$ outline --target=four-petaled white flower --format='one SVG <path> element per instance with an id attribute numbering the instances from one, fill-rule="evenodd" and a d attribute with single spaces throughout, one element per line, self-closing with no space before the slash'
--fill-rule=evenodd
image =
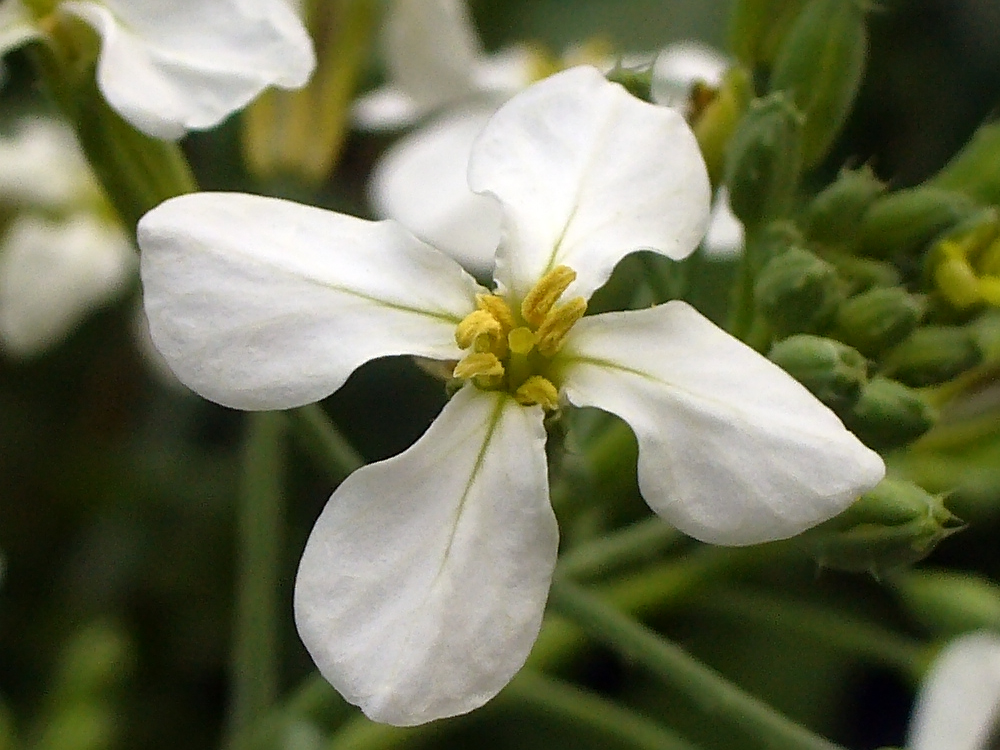
<path id="1" fill-rule="evenodd" d="M 60 0 L 51 18 L 35 18 L 25 0 L 4 0 L 0 10 L 0 55 L 32 38 L 44 38 L 53 20 L 73 16 L 86 22 L 101 36 L 102 44 L 97 64 L 97 82 L 108 103 L 136 128 L 156 138 L 177 139 L 187 131 L 211 128 L 248 103 L 269 85 L 295 89 L 305 84 L 316 64 L 311 39 L 287 0 Z"/>
<path id="2" fill-rule="evenodd" d="M 410 126 L 431 115 L 431 119 L 393 145 L 376 164 L 369 191 L 374 211 L 379 217 L 396 219 L 423 240 L 448 253 L 471 271 L 482 276 L 490 273 L 501 230 L 502 209 L 491 197 L 472 193 L 465 178 L 473 142 L 492 114 L 505 101 L 549 71 L 557 61 L 546 61 L 526 46 L 512 46 L 492 55 L 484 53 L 464 0 L 395 0 L 389 5 L 383 35 L 390 84 L 360 98 L 355 105 L 355 121 L 361 127 L 371 129 Z M 672 45 L 655 56 L 652 93 L 655 103 L 686 109 L 692 85 L 697 81 L 717 87 L 730 62 L 718 52 L 697 43 L 684 42 Z M 710 255 L 728 256 L 742 249 L 743 231 L 723 192 L 715 203 L 703 246 Z M 568 60 L 584 52 L 570 50 Z M 615 61 L 609 57 L 605 64 L 611 68 Z"/>
<path id="3" fill-rule="evenodd" d="M 948 643 L 937 656 L 925 677 L 916 700 L 909 728 L 906 747 L 910 750 L 990 750 L 1000 731 L 1000 637 L 991 632 L 982 631 L 965 634 Z"/>
<path id="4" fill-rule="evenodd" d="M 145 302 L 154 341 L 182 381 L 210 400 L 242 409 L 282 409 L 320 400 L 342 385 L 354 369 L 372 358 L 405 354 L 456 362 L 455 377 L 466 381 L 423 436 L 404 453 L 356 471 L 336 490 L 313 530 L 300 563 L 294 602 L 299 633 L 326 679 L 375 720 L 406 726 L 468 711 L 494 696 L 521 667 L 538 632 L 557 553 L 557 526 L 549 501 L 543 415 L 560 403 L 599 407 L 624 419 L 637 435 L 639 489 L 652 508 L 675 526 L 704 541 L 740 545 L 788 537 L 837 513 L 882 478 L 884 467 L 827 409 L 787 374 L 679 301 L 643 310 L 583 316 L 587 300 L 628 252 L 647 248 L 677 259 L 694 250 L 708 221 L 708 178 L 693 135 L 677 111 L 642 103 L 591 68 L 575 68 L 546 79 L 513 98 L 495 114 L 475 143 L 469 166 L 469 185 L 503 205 L 504 235 L 497 253 L 495 291 L 484 289 L 456 263 L 391 221 L 372 222 L 280 200 L 233 194 L 197 194 L 172 199 L 146 215 L 139 224 Z"/>
<path id="5" fill-rule="evenodd" d="M 17 213 L 0 238 L 0 339 L 6 352 L 24 357 L 36 355 L 62 339 L 86 314 L 122 294 L 137 267 L 136 253 L 125 231 L 115 222 L 70 128 L 56 120 L 33 117 L 20 120 L 11 136 L 0 140 L 0 204 Z"/>

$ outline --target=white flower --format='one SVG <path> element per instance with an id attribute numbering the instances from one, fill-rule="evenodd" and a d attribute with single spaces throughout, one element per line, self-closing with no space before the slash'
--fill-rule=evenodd
<path id="1" fill-rule="evenodd" d="M 602 408 L 628 421 L 639 441 L 638 475 L 641 492 L 655 512 L 691 535 L 715 543 L 746 544 L 788 537 L 839 512 L 883 475 L 883 462 L 848 433 L 835 416 L 787 374 L 679 301 L 639 311 L 581 317 L 588 299 L 626 254 L 643 248 L 681 259 L 695 248 L 708 220 L 708 176 L 692 134 L 677 111 L 640 102 L 590 68 L 576 68 L 543 80 L 500 108 L 475 143 L 469 166 L 470 185 L 503 205 L 503 240 L 497 252 L 495 292 L 480 287 L 458 264 L 391 221 L 372 222 L 275 199 L 231 194 L 197 194 L 172 199 L 146 215 L 139 224 L 145 302 L 154 341 L 182 381 L 209 399 L 240 409 L 281 409 L 316 401 L 340 387 L 354 369 L 372 358 L 402 354 L 456 361 L 454 376 L 467 381 L 417 443 L 402 454 L 356 471 L 336 490 L 312 532 L 299 567 L 295 601 L 298 630 L 324 677 L 377 721 L 406 725 L 469 711 L 494 696 L 523 664 L 540 625 L 557 549 L 557 527 L 549 505 L 543 413 L 561 402 Z"/>
<path id="2" fill-rule="evenodd" d="M 465 178 L 473 142 L 487 120 L 504 101 L 532 83 L 541 70 L 526 47 L 513 47 L 495 55 L 485 55 L 463 0 L 394 0 L 388 12 L 385 39 L 390 85 L 362 98 L 355 107 L 355 120 L 363 127 L 373 128 L 409 125 L 430 114 L 438 115 L 393 145 L 376 164 L 369 191 L 375 215 L 397 220 L 422 239 L 446 252 L 475 274 L 485 275 L 491 272 L 494 252 L 500 237 L 501 206 L 489 196 L 472 193 Z M 718 86 L 729 60 L 708 47 L 687 42 L 670 46 L 655 58 L 653 92 L 656 103 L 683 108 L 694 81 Z M 743 239 L 742 226 L 729 209 L 724 193 L 716 203 L 704 246 L 708 254 L 725 257 L 741 250 Z"/>
<path id="3" fill-rule="evenodd" d="M 994 633 L 983 631 L 963 635 L 952 641 L 939 653 L 925 677 L 917 697 L 909 728 L 908 750 L 990 750 L 989 740 L 996 737 L 1000 720 L 1000 638 Z"/>
<path id="4" fill-rule="evenodd" d="M 0 239 L 0 339 L 6 352 L 24 357 L 36 355 L 63 338 L 86 314 L 123 293 L 138 263 L 135 252 L 123 229 L 112 221 L 100 190 L 85 161 L 71 129 L 55 120 L 31 117 L 18 122 L 11 137 L 0 141 L 0 201 L 18 212 Z"/>
<path id="5" fill-rule="evenodd" d="M 64 0 L 56 4 L 55 17 L 74 16 L 86 22 L 101 36 L 102 44 L 97 65 L 97 84 L 111 106 L 138 129 L 156 138 L 177 139 L 190 129 L 209 129 L 249 102 L 269 85 L 295 89 L 305 84 L 315 64 L 312 42 L 287 0 Z M 5 0 L 0 13 L 0 55 L 33 37 L 44 37 L 44 19 L 33 19 L 21 0 Z"/>

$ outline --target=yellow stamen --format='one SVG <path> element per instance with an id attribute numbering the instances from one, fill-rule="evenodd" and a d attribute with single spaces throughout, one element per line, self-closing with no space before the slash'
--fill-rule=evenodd
<path id="1" fill-rule="evenodd" d="M 524 327 L 519 327 L 512 330 L 508 335 L 508 344 L 511 352 L 522 355 L 527 355 L 535 345 L 538 336 L 528 328 Z"/>
<path id="2" fill-rule="evenodd" d="M 479 309 L 487 312 L 498 321 L 503 331 L 509 331 L 515 327 L 514 317 L 510 307 L 504 299 L 496 295 L 479 294 L 476 298 Z"/>
<path id="3" fill-rule="evenodd" d="M 504 367 L 495 354 L 488 352 L 476 352 L 468 355 L 455 366 L 453 373 L 454 378 L 466 379 L 474 377 L 501 377 L 504 373 Z"/>
<path id="4" fill-rule="evenodd" d="M 538 404 L 546 410 L 551 411 L 558 408 L 558 390 L 548 379 L 535 375 L 528 378 L 515 392 L 515 398 L 518 403 L 527 406 Z"/>
<path id="5" fill-rule="evenodd" d="M 581 297 L 576 297 L 553 309 L 545 318 L 537 330 L 537 348 L 540 354 L 546 357 L 551 357 L 560 349 L 567 334 L 572 327 L 584 314 L 587 308 L 587 301 Z"/>
<path id="6" fill-rule="evenodd" d="M 483 310 L 476 310 L 465 317 L 456 327 L 455 338 L 459 348 L 465 349 L 475 345 L 478 351 L 488 350 L 490 342 L 499 341 L 502 337 L 502 331 L 500 322 L 488 312 Z M 481 337 L 485 337 L 486 341 L 480 345 Z"/>
<path id="7" fill-rule="evenodd" d="M 521 312 L 524 319 L 529 325 L 536 327 L 542 324 L 558 299 L 578 275 L 568 266 L 557 266 L 542 277 L 525 297 L 521 305 Z"/>

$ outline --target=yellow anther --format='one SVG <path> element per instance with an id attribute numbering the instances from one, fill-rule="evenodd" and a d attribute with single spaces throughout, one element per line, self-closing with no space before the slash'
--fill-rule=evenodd
<path id="1" fill-rule="evenodd" d="M 502 337 L 502 331 L 500 322 L 488 312 L 483 310 L 476 310 L 465 317 L 458 325 L 455 332 L 455 340 L 460 348 L 465 349 L 476 345 L 478 351 L 489 350 L 491 342 L 499 341 Z M 487 341 L 480 344 L 481 337 L 486 337 Z"/>
<path id="2" fill-rule="evenodd" d="M 526 380 L 515 392 L 515 399 L 518 403 L 527 406 L 539 404 L 546 410 L 551 411 L 557 409 L 559 400 L 558 391 L 551 381 L 541 376 L 533 375 Z"/>
<path id="3" fill-rule="evenodd" d="M 468 355 L 455 366 L 453 373 L 454 378 L 466 379 L 474 377 L 501 377 L 504 373 L 504 367 L 495 354 L 488 352 L 477 352 Z"/>
<path id="4" fill-rule="evenodd" d="M 512 311 L 507 302 L 502 298 L 496 295 L 479 294 L 476 298 L 479 309 L 487 312 L 499 322 L 503 331 L 509 331 L 515 327 L 515 323 Z"/>
<path id="5" fill-rule="evenodd" d="M 519 327 L 514 329 L 509 333 L 507 338 L 509 347 L 511 352 L 522 355 L 528 354 L 535 345 L 538 336 L 528 328 L 524 327 Z"/>
<path id="6" fill-rule="evenodd" d="M 559 298 L 575 279 L 578 274 L 567 266 L 558 266 L 543 276 L 529 292 L 524 299 L 521 305 L 521 312 L 524 319 L 529 325 L 536 327 L 541 325 Z"/>
<path id="7" fill-rule="evenodd" d="M 551 357 L 560 349 L 567 333 L 572 327 L 584 314 L 587 308 L 587 301 L 581 297 L 576 297 L 551 310 L 537 330 L 538 341 L 536 345 L 539 353 L 546 357 Z"/>

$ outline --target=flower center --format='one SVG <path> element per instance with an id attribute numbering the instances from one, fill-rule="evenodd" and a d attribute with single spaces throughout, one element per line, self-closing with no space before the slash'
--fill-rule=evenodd
<path id="1" fill-rule="evenodd" d="M 516 311 L 500 296 L 483 294 L 477 296 L 477 308 L 458 324 L 455 335 L 459 347 L 469 352 L 454 368 L 453 377 L 470 381 L 482 390 L 506 390 L 522 405 L 540 405 L 548 411 L 558 408 L 558 390 L 550 375 L 551 360 L 559 351 L 569 330 L 585 313 L 587 305 L 585 298 L 578 297 L 559 303 L 560 297 L 576 277 L 576 272 L 565 266 L 558 266 L 543 276 L 525 297 Z"/>

